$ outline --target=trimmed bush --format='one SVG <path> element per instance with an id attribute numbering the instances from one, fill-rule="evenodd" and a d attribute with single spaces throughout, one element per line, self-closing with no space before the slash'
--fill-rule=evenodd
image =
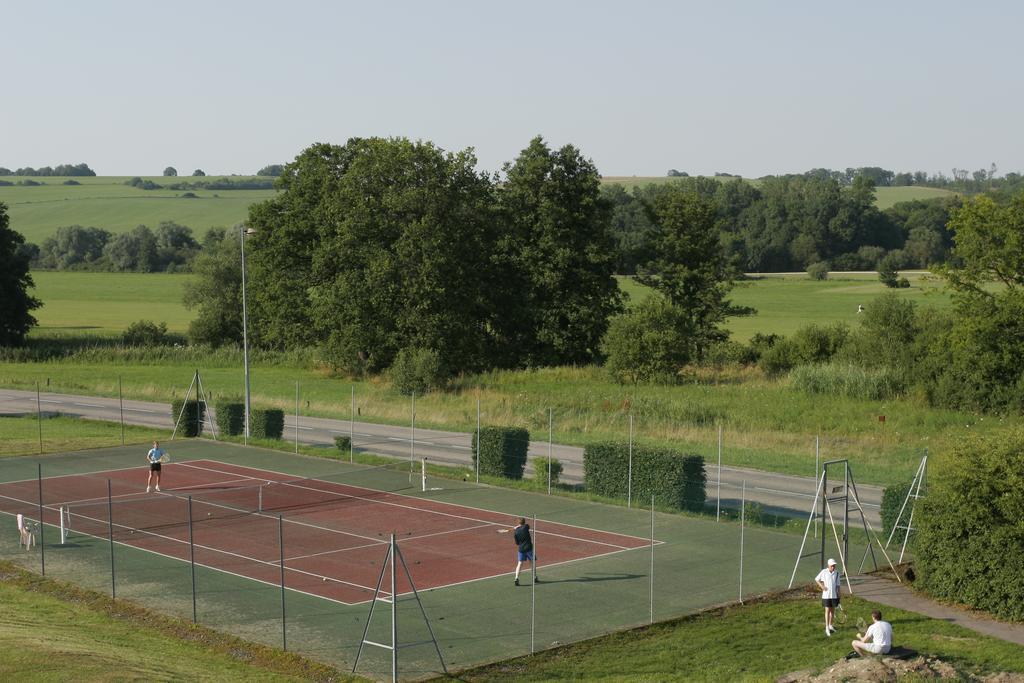
<path id="1" fill-rule="evenodd" d="M 483 427 L 480 431 L 480 474 L 522 480 L 526 463 L 529 443 L 529 431 L 523 428 L 497 427 Z M 472 442 L 474 467 L 477 459 L 477 436 L 474 432 Z"/>
<path id="2" fill-rule="evenodd" d="M 1024 522 L 1024 429 L 1018 429 L 984 436 L 963 436 L 938 458 L 927 496 L 919 501 L 915 524 L 917 537 L 915 543 L 917 587 L 938 598 L 984 610 L 1009 620 L 1024 620 Z"/>
<path id="3" fill-rule="evenodd" d="M 221 434 L 226 435 L 239 435 L 244 433 L 244 423 L 245 409 L 244 404 L 234 399 L 232 400 L 220 401 L 216 404 L 215 411 L 215 419 L 217 427 Z"/>
<path id="4" fill-rule="evenodd" d="M 640 504 L 648 504 L 653 494 L 657 504 L 694 511 L 702 511 L 706 498 L 706 474 L 703 456 L 684 454 L 670 449 L 633 444 L 632 496 Z M 584 479 L 587 490 L 598 495 L 623 499 L 627 498 L 629 471 L 629 445 L 623 442 L 604 442 L 587 445 L 584 451 Z"/>
<path id="5" fill-rule="evenodd" d="M 537 483 L 546 486 L 548 481 L 548 456 L 533 457 L 534 478 Z M 563 465 L 557 458 L 550 458 L 550 466 L 551 484 L 554 485 L 558 484 L 560 476 L 563 470 Z"/>
<path id="6" fill-rule="evenodd" d="M 886 487 L 883 492 L 880 512 L 883 528 L 883 541 L 888 540 L 911 486 L 911 482 L 907 482 Z M 893 536 L 893 543 L 901 544 L 906 533 L 905 529 L 899 529 Z M 909 508 L 905 512 L 900 526 L 905 526 L 909 520 Z M 908 508 L 913 503 L 909 501 Z"/>
<path id="7" fill-rule="evenodd" d="M 200 435 L 205 411 L 204 405 L 195 400 L 173 399 L 171 406 L 171 411 L 172 421 L 177 421 L 180 414 L 181 420 L 178 426 L 178 430 L 183 436 L 190 437 L 196 437 Z M 182 412 L 183 405 L 185 409 L 183 415 Z"/>
<path id="8" fill-rule="evenodd" d="M 252 409 L 252 416 L 251 435 L 256 438 L 281 439 L 284 428 L 284 414 L 283 410 L 277 409 Z"/>
<path id="9" fill-rule="evenodd" d="M 348 456 L 351 451 L 352 442 L 349 436 L 336 436 L 334 440 L 335 444 L 341 455 Z"/>

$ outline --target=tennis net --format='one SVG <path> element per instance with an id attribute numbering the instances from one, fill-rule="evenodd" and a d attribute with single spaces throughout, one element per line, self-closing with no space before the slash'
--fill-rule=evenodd
<path id="1" fill-rule="evenodd" d="M 242 516 L 306 511 L 320 507 L 332 507 L 350 502 L 368 500 L 391 493 L 426 490 L 425 465 L 424 461 L 404 461 L 317 476 L 226 485 L 220 484 L 202 485 L 190 488 L 166 489 L 158 493 L 133 493 L 65 502 L 51 506 L 59 510 L 61 523 L 70 531 L 104 537 L 111 533 L 116 537 L 140 531 L 149 532 L 153 535 L 175 535 L 182 529 L 187 529 L 190 514 L 194 523 Z"/>

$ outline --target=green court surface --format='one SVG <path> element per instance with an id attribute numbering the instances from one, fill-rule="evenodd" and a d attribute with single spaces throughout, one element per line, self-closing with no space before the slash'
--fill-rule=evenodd
<path id="1" fill-rule="evenodd" d="M 430 563 L 452 541 L 447 566 L 480 570 L 479 578 L 424 590 L 419 595 L 450 671 L 680 615 L 740 598 L 740 525 L 644 509 L 631 509 L 439 478 L 429 480 L 426 492 L 403 468 L 368 471 L 366 466 L 204 440 L 180 440 L 163 444 L 177 463 L 205 460 L 339 482 L 352 480 L 357 486 L 403 496 L 408 505 L 407 528 L 381 529 L 381 534 L 395 533 L 407 564 Z M 92 490 L 110 472 L 137 468 L 139 491 L 145 487 L 144 445 L 47 456 L 14 458 L 0 462 L 1 556 L 38 573 L 45 558 L 46 575 L 137 602 L 148 607 L 189 619 L 193 617 L 193 577 L 190 563 L 148 550 L 140 543 L 110 542 L 109 537 L 72 531 L 61 547 L 55 511 L 43 514 L 53 523 L 43 527 L 43 549 L 20 549 L 13 512 L 38 519 L 35 481 L 41 464 L 44 504 L 57 506 L 52 490 L 75 481 Z M 199 623 L 277 647 L 287 637 L 287 648 L 341 667 L 351 667 L 365 626 L 370 602 L 347 604 L 287 587 L 283 598 L 273 561 L 263 562 L 266 582 L 244 578 L 227 566 L 205 567 L 197 554 L 195 576 L 195 614 Z M 424 544 L 411 542 L 424 509 L 458 504 L 478 516 L 492 512 L 538 519 L 534 527 L 541 582 L 534 587 L 525 569 L 521 587 L 513 586 L 514 546 L 510 540 L 495 560 L 453 540 L 459 530 L 432 532 L 431 557 L 417 555 Z M 758 528 L 743 528 L 742 594 L 746 596 L 787 586 L 801 536 Z M 634 546 L 546 567 L 543 560 L 575 533 L 564 528 L 545 533 L 545 523 L 576 526 L 581 537 L 598 530 L 646 540 Z M 441 670 L 430 643 L 400 649 L 399 664 L 403 677 L 420 677 Z M 397 605 L 399 643 L 430 640 L 415 600 L 406 596 Z M 378 678 L 389 675 L 389 654 L 371 646 L 364 650 L 358 673 Z M 382 643 L 390 641 L 390 603 L 378 603 L 367 638 Z M 798 582 L 809 582 L 818 571 L 817 558 L 807 558 L 800 567 Z M 174 486 L 169 465 L 164 488 Z M 352 519 L 353 528 L 363 529 L 364 519 Z M 105 473 L 62 480 L 53 477 Z M 856 565 L 862 551 L 850 548 Z M 336 508 L 344 526 L 345 506 Z M 284 555 L 292 558 L 285 536 Z M 387 546 L 379 545 L 379 564 Z M 502 570 L 490 572 L 496 560 Z M 168 519 L 168 528 L 181 520 Z M 367 514 L 361 506 L 353 514 Z"/>

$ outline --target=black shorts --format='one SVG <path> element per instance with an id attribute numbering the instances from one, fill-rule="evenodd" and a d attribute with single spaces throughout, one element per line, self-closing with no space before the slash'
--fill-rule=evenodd
<path id="1" fill-rule="evenodd" d="M 822 603 L 823 607 L 828 608 L 835 608 L 839 606 L 840 602 L 840 598 L 823 598 Z"/>
<path id="2" fill-rule="evenodd" d="M 150 463 L 150 468 L 151 472 L 160 472 L 161 470 L 161 464 L 163 463 L 157 462 L 153 462 L 155 463 Z"/>

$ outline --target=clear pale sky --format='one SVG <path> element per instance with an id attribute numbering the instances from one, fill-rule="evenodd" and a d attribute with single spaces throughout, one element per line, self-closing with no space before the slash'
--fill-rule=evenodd
<path id="1" fill-rule="evenodd" d="M 607 175 L 663 175 L 670 167 L 706 175 L 719 170 L 748 176 L 865 165 L 933 172 L 998 165 L 999 173 L 1024 170 L 1023 2 L 729 2 L 484 2 L 350 2 L 278 1 L 73 2 L 0 0 L 5 65 L 0 83 L 0 165 L 11 168 L 86 162 L 101 175 L 158 175 L 167 164 L 184 173 L 252 173 L 268 163 L 286 162 L 314 141 L 341 143 L 351 136 L 402 136 L 433 141 L 448 151 L 474 147 L 482 170 L 498 170 L 538 133 L 555 145 L 574 143 Z"/>

